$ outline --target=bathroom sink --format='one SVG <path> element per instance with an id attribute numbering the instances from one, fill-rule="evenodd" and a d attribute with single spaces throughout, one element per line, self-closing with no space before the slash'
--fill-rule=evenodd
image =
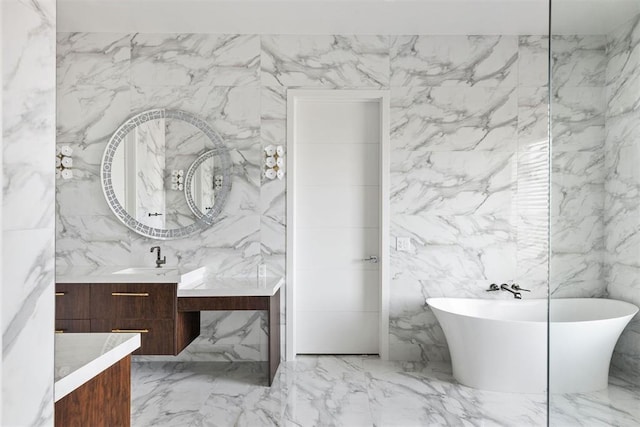
<path id="1" fill-rule="evenodd" d="M 173 273 L 177 273 L 177 269 L 171 268 L 143 268 L 133 267 L 131 268 L 127 268 L 112 273 L 115 274 L 144 274 L 161 275 Z"/>
<path id="2" fill-rule="evenodd" d="M 118 280 L 128 281 L 133 280 L 149 280 L 153 282 L 179 283 L 182 286 L 188 286 L 201 283 L 205 275 L 206 267 L 195 268 L 191 269 L 186 268 L 165 268 L 143 267 L 130 267 L 112 272 L 110 276 L 116 275 L 121 276 Z"/>

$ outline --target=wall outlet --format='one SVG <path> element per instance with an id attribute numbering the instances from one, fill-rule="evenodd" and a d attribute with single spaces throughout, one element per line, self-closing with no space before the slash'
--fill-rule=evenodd
<path id="1" fill-rule="evenodd" d="M 408 237 L 397 237 L 396 240 L 396 250 L 399 251 L 410 251 L 411 249 L 411 239 Z"/>

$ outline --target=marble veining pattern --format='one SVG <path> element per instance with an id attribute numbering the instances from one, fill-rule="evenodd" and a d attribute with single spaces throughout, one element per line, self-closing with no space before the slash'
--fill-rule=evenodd
<path id="1" fill-rule="evenodd" d="M 533 151 L 544 152 L 548 152 L 548 126 L 549 122 L 548 113 L 548 89 L 544 87 L 527 87 L 523 86 L 518 88 L 518 126 L 517 130 L 518 150 L 521 153 Z"/>
<path id="2" fill-rule="evenodd" d="M 387 36 L 346 36 L 342 35 L 324 36 L 275 35 L 261 37 L 262 50 L 261 63 L 262 86 L 345 88 L 380 88 L 389 86 L 389 53 Z"/>
<path id="3" fill-rule="evenodd" d="M 169 362 L 207 362 L 262 361 L 268 350 L 268 328 L 265 313 L 259 311 L 247 313 L 240 311 L 203 311 L 201 315 L 201 332 L 199 337 L 177 356 L 134 356 L 134 361 Z"/>
<path id="4" fill-rule="evenodd" d="M 176 228 L 165 223 L 168 211 L 165 199 L 165 182 L 164 178 L 166 141 L 165 140 L 165 118 L 150 121 L 143 124 L 133 130 L 131 135 L 124 140 L 121 144 L 120 150 L 125 150 L 125 146 L 131 144 L 135 145 L 137 166 L 140 170 L 135 178 L 136 184 L 136 190 L 135 205 L 130 208 L 136 219 L 146 225 L 156 228 Z M 160 216 L 151 217 L 148 213 L 160 213 Z M 136 144 L 136 141 L 148 141 L 148 144 Z M 125 202 L 124 198 L 119 200 Z M 129 208 L 125 204 L 125 209 Z"/>
<path id="5" fill-rule="evenodd" d="M 553 102 L 553 119 L 552 128 L 554 152 L 577 151 L 601 151 L 604 145 L 605 126 L 605 91 L 603 86 L 593 87 L 575 87 L 559 86 L 554 91 Z"/>
<path id="6" fill-rule="evenodd" d="M 607 58 L 605 53 L 606 45 L 606 37 L 597 35 L 579 35 L 571 36 L 559 35 L 552 37 L 552 71 L 553 85 L 557 87 L 603 87 L 605 83 L 605 72 L 607 64 Z"/>
<path id="7" fill-rule="evenodd" d="M 391 39 L 391 86 L 483 86 L 495 88 L 501 86 L 514 87 L 517 83 L 518 38 L 514 36 L 398 36 Z"/>
<path id="8" fill-rule="evenodd" d="M 515 87 L 499 90 L 481 87 L 466 88 L 450 87 L 429 87 L 393 88 L 391 103 L 391 137 L 394 148 L 418 151 L 442 151 L 485 150 L 514 151 L 517 122 L 517 99 Z"/>
<path id="9" fill-rule="evenodd" d="M 604 161 L 604 156 L 602 152 L 559 152 L 552 155 L 552 197 L 554 201 L 551 210 L 551 214 L 553 218 L 569 219 L 576 213 L 580 213 L 579 219 L 586 215 L 602 217 L 604 206 L 604 180 L 605 176 Z"/>
<path id="10" fill-rule="evenodd" d="M 127 34 L 87 33 L 57 33 L 57 86 L 92 86 L 99 85 L 106 88 L 114 89 L 127 84 L 130 72 L 131 50 L 131 43 L 132 35 Z"/>
<path id="11" fill-rule="evenodd" d="M 393 152 L 391 156 L 391 210 L 393 214 L 483 215 L 492 215 L 503 216 L 508 215 L 512 207 L 512 185 L 515 172 L 513 154 L 498 152 L 428 152 L 423 154 L 413 151 L 398 151 Z"/>
<path id="12" fill-rule="evenodd" d="M 439 323 L 424 303 L 425 297 L 442 295 L 445 290 L 450 295 L 482 295 L 490 282 L 515 280 L 518 273 L 516 253 L 521 251 L 516 231 L 519 121 L 522 83 L 518 79 L 519 39 L 511 36 L 393 36 L 390 45 L 391 80 L 391 235 L 411 237 L 412 250 L 408 252 L 391 251 L 390 353 L 392 359 L 442 361 L 450 358 Z M 530 110 L 538 108 L 538 99 L 529 98 Z"/>
<path id="13" fill-rule="evenodd" d="M 515 240 L 512 225 L 507 221 L 490 216 L 457 216 L 441 217 L 433 215 L 426 216 L 408 215 L 395 216 L 391 225 L 393 234 L 412 236 L 414 246 L 412 251 L 404 252 L 393 252 L 391 256 L 392 278 L 413 277 L 417 279 L 428 278 L 439 278 L 443 280 L 450 278 L 464 278 L 490 281 L 495 277 L 513 277 L 515 273 Z"/>
<path id="14" fill-rule="evenodd" d="M 2 47 L 2 149 L 0 173 L 2 173 L 2 251 L 0 313 L 2 356 L 0 372 L 2 390 L 0 394 L 0 424 L 10 426 L 53 425 L 54 406 L 53 397 L 54 321 L 54 220 L 55 192 L 53 160 L 55 153 L 55 81 L 56 3 L 52 0 L 36 0 L 28 1 L 9 0 L 1 2 L 2 26 L 0 36 Z"/>
<path id="15" fill-rule="evenodd" d="M 548 65 L 549 41 L 547 36 L 519 36 L 518 41 L 518 106 L 516 179 L 517 191 L 515 198 L 515 218 L 517 250 L 516 255 L 516 282 L 532 292 L 525 294 L 533 298 L 545 298 L 548 292 L 549 256 L 549 206 L 548 195 L 550 185 L 548 175 L 550 161 L 549 154 Z"/>
<path id="16" fill-rule="evenodd" d="M 540 88 L 548 86 L 548 54 L 549 40 L 547 36 L 518 36 L 518 83 L 520 87 Z"/>
<path id="17" fill-rule="evenodd" d="M 274 383 L 270 388 L 264 386 L 264 364 L 248 363 L 134 363 L 132 367 L 132 426 L 176 426 L 193 425 L 240 426 L 300 426 L 323 425 L 358 426 L 506 426 L 540 426 L 546 424 L 546 394 L 514 394 L 482 391 L 459 385 L 453 380 L 449 363 L 384 362 L 374 357 L 299 356 L 296 362 L 282 363 Z M 611 378 L 609 388 L 601 392 L 552 396 L 551 420 L 562 426 L 636 426 L 640 421 L 640 410 L 637 405 L 638 391 L 618 373 Z"/>
<path id="18" fill-rule="evenodd" d="M 519 151 L 517 181 L 518 191 L 516 199 L 517 208 L 516 229 L 516 236 L 518 248 L 516 256 L 517 274 L 516 279 L 518 283 L 531 290 L 532 297 L 545 298 L 548 291 L 547 285 L 549 273 L 548 263 L 549 259 L 549 180 L 548 173 L 550 160 L 549 155 L 548 139 L 546 138 L 532 144 L 528 140 L 525 148 Z"/>
<path id="19" fill-rule="evenodd" d="M 638 104 L 638 88 L 640 72 L 640 55 L 638 51 L 638 36 L 640 29 L 640 14 L 609 36 L 607 47 L 608 61 L 606 65 L 606 137 L 604 151 L 606 175 L 604 185 L 605 195 L 604 212 L 605 234 L 605 267 L 608 296 L 640 305 L 640 259 L 638 255 L 640 248 L 640 180 L 638 174 L 639 153 L 638 124 L 640 120 L 640 108 Z M 636 387 L 640 382 L 640 321 L 636 316 L 627 327 L 617 344 L 613 359 L 613 365 L 627 374 Z"/>
<path id="20" fill-rule="evenodd" d="M 255 35 L 172 34 L 144 34 L 138 33 L 131 38 L 131 74 L 132 84 L 142 86 L 256 86 L 259 82 L 260 38 Z"/>
<path id="21" fill-rule="evenodd" d="M 607 58 L 605 36 L 554 36 L 551 41 L 552 67 L 552 136 L 550 225 L 551 229 L 550 291 L 553 297 L 585 297 L 606 295 L 604 279 L 604 248 L 605 230 L 603 218 L 605 207 L 605 123 L 606 116 L 605 77 Z"/>

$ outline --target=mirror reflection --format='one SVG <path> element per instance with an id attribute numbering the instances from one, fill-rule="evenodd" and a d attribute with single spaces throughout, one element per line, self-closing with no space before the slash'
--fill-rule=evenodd
<path id="1" fill-rule="evenodd" d="M 201 155 L 191 166 L 187 174 L 186 184 L 184 190 L 187 203 L 193 214 L 199 218 L 213 210 L 216 202 L 216 193 L 222 189 L 224 184 L 224 176 L 220 173 L 220 159 L 217 158 L 218 154 L 214 149 Z"/>

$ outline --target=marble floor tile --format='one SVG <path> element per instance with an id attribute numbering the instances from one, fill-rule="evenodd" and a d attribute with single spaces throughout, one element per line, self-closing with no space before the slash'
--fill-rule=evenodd
<path id="1" fill-rule="evenodd" d="M 609 379 L 609 386 L 606 390 L 590 393 L 552 395 L 550 401 L 550 424 L 559 426 L 594 427 L 600 426 L 635 427 L 640 426 L 640 388 L 638 384 L 639 378 L 630 377 L 621 371 L 612 368 L 611 375 Z"/>
<path id="2" fill-rule="evenodd" d="M 262 362 L 225 363 L 217 362 L 133 362 L 132 367 L 132 425 L 136 427 L 159 426 L 390 426 L 544 426 L 547 422 L 547 401 L 545 395 L 500 393 L 472 389 L 455 383 L 449 363 L 389 362 L 366 356 L 299 356 L 295 362 L 282 363 L 272 387 L 266 387 L 266 364 Z M 594 393 L 551 395 L 550 426 L 640 426 L 640 389 L 617 372 L 611 379 L 607 390 Z"/>

